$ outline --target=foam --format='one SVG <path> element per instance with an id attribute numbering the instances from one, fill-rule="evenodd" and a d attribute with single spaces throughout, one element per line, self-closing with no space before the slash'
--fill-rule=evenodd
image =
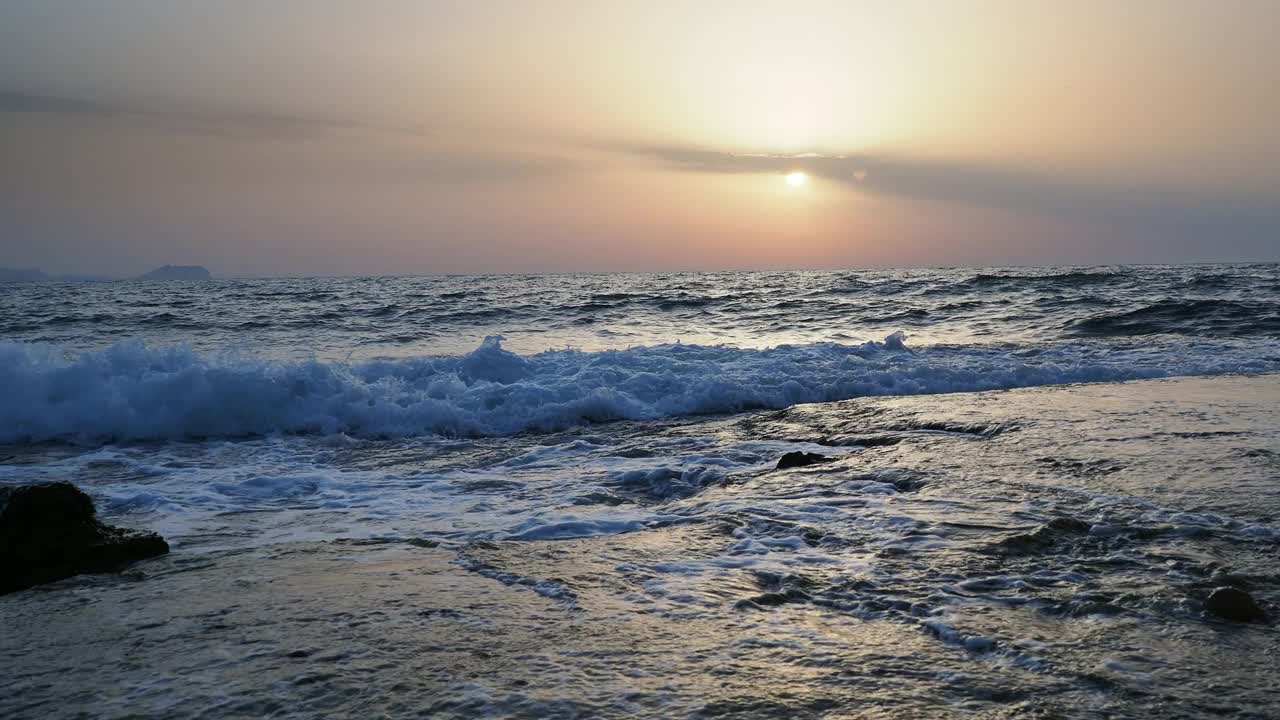
<path id="1" fill-rule="evenodd" d="M 938 346 L 908 349 L 900 332 L 883 341 L 852 345 L 825 343 L 759 349 L 675 344 L 593 352 L 560 349 L 522 357 L 501 348 L 501 337 L 488 337 L 476 351 L 458 357 L 428 357 L 348 363 L 316 360 L 272 361 L 234 354 L 202 355 L 183 347 L 154 347 L 132 341 L 73 355 L 54 345 L 0 343 L 0 442 L 149 440 L 303 434 L 391 437 L 426 435 L 473 437 L 558 430 L 586 423 L 624 419 L 637 420 L 771 408 L 865 396 L 960 392 L 1068 383 L 1280 370 L 1280 350 L 1231 342 L 1187 344 L 1175 353 L 1148 347 L 1108 348 L 1086 342 L 1039 346 Z"/>
<path id="2" fill-rule="evenodd" d="M 604 520 L 580 518 L 570 515 L 553 522 L 544 522 L 538 519 L 532 519 L 518 526 L 503 539 L 521 541 L 544 540 L 556 540 L 618 534 L 643 529 L 649 525 L 648 519 L 618 519 Z"/>

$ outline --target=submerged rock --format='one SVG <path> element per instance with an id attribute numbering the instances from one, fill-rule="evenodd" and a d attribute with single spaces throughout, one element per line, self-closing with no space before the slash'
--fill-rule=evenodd
<path id="1" fill-rule="evenodd" d="M 1014 555 L 1026 555 L 1050 552 L 1071 541 L 1087 536 L 1092 526 L 1088 523 L 1071 517 L 1058 517 L 1030 533 L 1022 533 L 1005 538 L 994 545 L 991 550 L 997 554 Z"/>
<path id="2" fill-rule="evenodd" d="M 819 454 L 797 451 L 784 453 L 778 461 L 775 469 L 779 470 L 806 466 L 821 463 L 830 462 L 832 458 Z"/>
<path id="3" fill-rule="evenodd" d="M 68 482 L 0 487 L 0 595 L 79 574 L 110 572 L 134 561 L 167 553 L 170 549 L 164 539 L 154 533 L 112 527 L 97 521 L 95 508 L 90 497 Z"/>
<path id="4" fill-rule="evenodd" d="M 789 588 L 783 591 L 767 592 L 748 598 L 737 601 L 734 606 L 737 610 L 752 609 L 763 609 L 789 603 L 803 603 L 812 600 L 811 596 L 806 592 L 797 588 Z"/>
<path id="5" fill-rule="evenodd" d="M 1222 618 L 1235 621 L 1245 622 L 1266 621 L 1267 615 L 1248 592 L 1232 587 L 1219 587 L 1212 592 L 1205 603 L 1205 608 L 1209 613 Z"/>

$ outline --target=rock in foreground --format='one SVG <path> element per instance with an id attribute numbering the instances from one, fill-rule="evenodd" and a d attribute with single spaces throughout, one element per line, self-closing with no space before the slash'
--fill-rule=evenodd
<path id="1" fill-rule="evenodd" d="M 819 454 L 799 451 L 788 452 L 781 456 L 776 465 L 775 469 L 779 470 L 792 468 L 803 467 L 815 464 L 830 462 L 832 458 Z"/>
<path id="2" fill-rule="evenodd" d="M 154 533 L 111 527 L 97 520 L 92 499 L 69 482 L 0 487 L 0 595 L 79 574 L 110 572 L 134 561 L 167 553 L 169 548 L 164 539 Z"/>
<path id="3" fill-rule="evenodd" d="M 1219 587 L 1212 592 L 1205 604 L 1205 608 L 1209 613 L 1225 619 L 1242 622 L 1265 622 L 1267 618 L 1266 614 L 1249 593 L 1232 587 Z"/>

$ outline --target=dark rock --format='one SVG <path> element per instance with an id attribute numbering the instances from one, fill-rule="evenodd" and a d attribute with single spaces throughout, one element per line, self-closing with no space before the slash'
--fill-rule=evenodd
<path id="1" fill-rule="evenodd" d="M 1205 610 L 1214 615 L 1225 619 L 1242 622 L 1267 621 L 1267 615 L 1248 592 L 1232 587 L 1219 587 L 1212 592 L 1205 603 Z"/>
<path id="2" fill-rule="evenodd" d="M 79 574 L 112 572 L 133 561 L 167 553 L 169 548 L 164 539 L 154 533 L 112 527 L 97 521 L 92 499 L 69 482 L 0 487 L 0 595 Z"/>
<path id="3" fill-rule="evenodd" d="M 807 466 L 821 463 L 830 462 L 832 458 L 819 454 L 797 451 L 793 451 L 784 454 L 778 461 L 775 469 L 779 470 Z"/>

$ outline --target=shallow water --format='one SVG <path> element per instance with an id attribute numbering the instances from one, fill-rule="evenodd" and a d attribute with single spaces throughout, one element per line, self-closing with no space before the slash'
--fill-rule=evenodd
<path id="1" fill-rule="evenodd" d="M 1280 640 L 1274 626 L 1225 623 L 1205 616 L 1202 601 L 1216 585 L 1241 587 L 1280 613 L 1280 329 L 1280 265 L 459 278 L 326 279 L 0 286 L 0 482 L 70 479 L 91 493 L 106 521 L 163 532 L 175 552 L 118 576 L 83 578 L 0 598 L 0 627 L 11 629 L 0 665 L 0 717 L 418 714 L 440 717 L 713 717 L 1188 716 L 1276 717 Z M 771 469 L 786 451 L 821 453 L 832 461 L 782 472 Z"/>
<path id="2" fill-rule="evenodd" d="M 116 578 L 84 578 L 0 599 L 0 624 L 17 630 L 0 711 L 10 717 L 164 711 L 164 715 L 418 713 L 434 716 L 949 717 L 959 715 L 1067 717 L 1274 717 L 1280 693 L 1274 673 L 1280 638 L 1275 626 L 1229 623 L 1206 616 L 1201 602 L 1219 584 L 1246 587 L 1265 607 L 1280 608 L 1280 444 L 1280 375 L 1131 382 L 924 397 L 867 399 L 699 420 L 614 424 L 558 434 L 457 443 L 434 440 L 368 440 L 312 453 L 329 471 L 289 482 L 216 480 L 208 474 L 272 463 L 301 449 L 290 439 L 170 448 L 172 463 L 145 477 L 128 463 L 155 457 L 156 447 L 118 447 L 87 454 L 51 448 L 28 470 L 85 482 L 113 521 L 162 529 L 178 542 L 176 552 Z M 825 452 L 834 461 L 782 472 L 769 469 L 783 451 Z"/>

